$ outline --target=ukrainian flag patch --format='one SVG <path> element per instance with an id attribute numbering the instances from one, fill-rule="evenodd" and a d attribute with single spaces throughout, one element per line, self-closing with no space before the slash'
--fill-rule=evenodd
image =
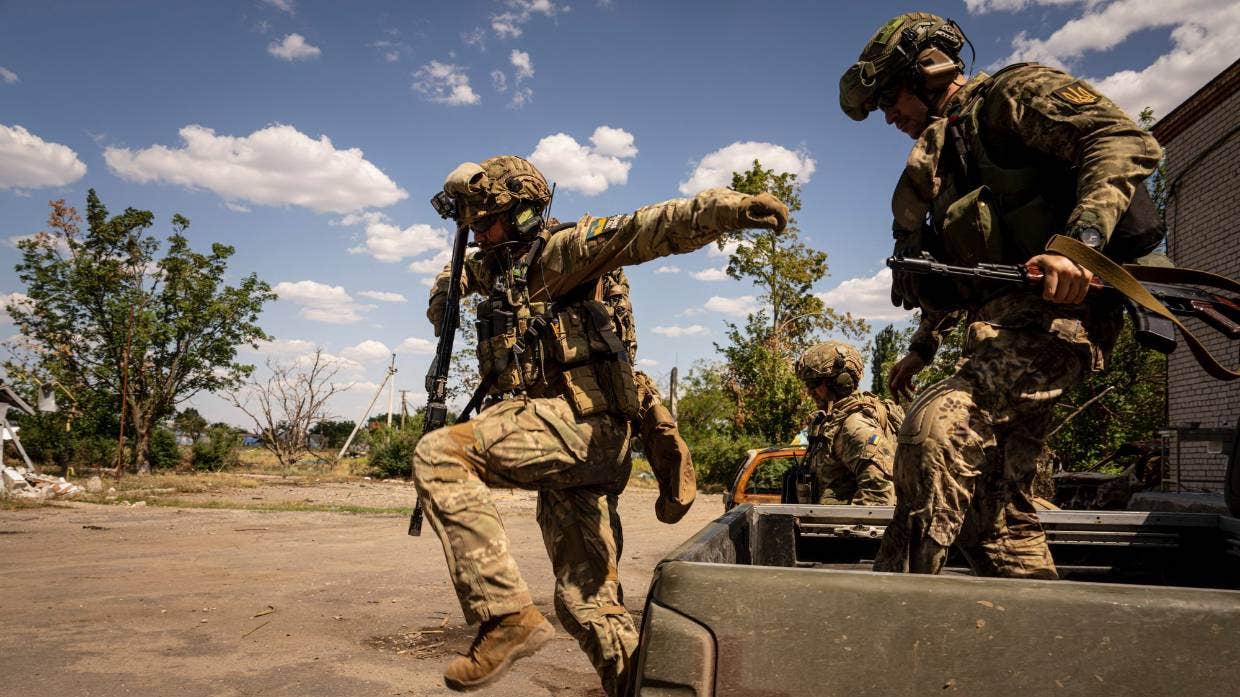
<path id="1" fill-rule="evenodd" d="M 594 239 L 602 234 L 606 225 L 607 219 L 606 217 L 594 219 L 588 224 L 586 238 L 588 240 Z"/>
<path id="2" fill-rule="evenodd" d="M 874 433 L 867 439 L 867 444 L 871 445 L 875 445 L 878 440 L 878 434 Z"/>

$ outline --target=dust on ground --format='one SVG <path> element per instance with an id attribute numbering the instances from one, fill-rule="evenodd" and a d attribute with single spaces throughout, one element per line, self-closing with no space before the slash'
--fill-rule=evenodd
<path id="1" fill-rule="evenodd" d="M 5 692 L 29 697 L 151 695 L 219 696 L 264 695 L 449 695 L 439 676 L 447 660 L 470 645 L 475 628 L 465 627 L 447 575 L 440 543 L 428 528 L 421 538 L 408 537 L 404 516 L 381 514 L 168 507 L 166 498 L 158 505 L 68 503 L 0 511 L 0 652 L 6 663 Z M 534 656 L 520 661 L 502 682 L 477 694 L 526 696 L 601 694 L 595 674 L 578 646 L 556 623 L 551 602 L 552 578 L 534 513 L 536 497 L 530 492 L 497 491 L 495 496 L 516 556 L 539 608 L 557 625 L 558 638 Z M 410 506 L 415 496 L 410 483 L 378 481 L 296 481 L 262 477 L 244 485 L 174 495 L 187 505 L 263 506 L 318 505 L 389 511 Z M 672 527 L 654 520 L 655 491 L 632 487 L 620 498 L 626 545 L 620 571 L 629 610 L 640 612 L 656 562 L 723 511 L 718 496 L 702 494 L 686 518 Z M 123 501 L 143 500 L 141 491 L 125 491 Z"/>

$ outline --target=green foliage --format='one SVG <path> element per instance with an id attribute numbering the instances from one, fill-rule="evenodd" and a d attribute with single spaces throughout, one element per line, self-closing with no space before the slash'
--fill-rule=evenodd
<path id="1" fill-rule="evenodd" d="M 238 452 L 242 441 L 241 433 L 228 425 L 216 424 L 209 427 L 202 438 L 194 442 L 191 452 L 191 465 L 195 470 L 216 472 L 225 470 L 238 464 L 239 456 Z"/>
<path id="2" fill-rule="evenodd" d="M 214 391 L 234 386 L 254 369 L 235 360 L 237 347 L 269 338 L 256 323 L 263 304 L 275 298 L 269 286 L 250 273 L 236 287 L 223 284 L 233 247 L 214 243 L 209 254 L 192 251 L 184 233 L 190 221 L 175 214 L 161 255 L 161 243 L 146 231 L 155 224 L 152 212 L 130 208 L 112 217 L 92 189 L 87 196 L 85 232 L 78 212 L 62 200 L 51 202 L 48 231 L 18 242 L 21 258 L 15 269 L 30 302 L 8 307 L 22 338 L 4 365 L 9 376 L 28 383 L 28 376 L 56 380 L 77 396 L 81 409 L 101 409 L 116 416 L 123 408 L 127 430 L 132 429 L 136 466 L 146 470 L 150 436 L 157 423 L 175 413 L 175 405 L 201 391 Z"/>
<path id="3" fill-rule="evenodd" d="M 1130 323 L 1126 321 L 1124 329 L 1109 357 L 1107 370 L 1090 376 L 1066 394 L 1057 405 L 1053 429 L 1094 396 L 1105 394 L 1073 417 L 1047 443 L 1067 469 L 1075 470 L 1097 462 L 1122 444 L 1152 438 L 1165 421 L 1167 359 L 1165 355 L 1142 347 L 1135 340 Z"/>
<path id="4" fill-rule="evenodd" d="M 683 395 L 678 404 L 678 421 L 681 433 L 691 451 L 699 485 L 705 488 L 730 486 L 737 470 L 749 449 L 765 447 L 771 443 L 765 436 L 748 432 L 736 422 L 736 392 L 728 387 L 726 374 L 721 366 L 701 363 L 693 368 L 681 384 Z"/>
<path id="5" fill-rule="evenodd" d="M 205 418 L 201 416 L 197 410 L 191 407 L 177 414 L 173 421 L 174 428 L 179 432 L 184 434 L 194 441 L 201 437 L 206 430 L 208 424 Z"/>
<path id="6" fill-rule="evenodd" d="M 886 326 L 875 335 L 873 353 L 871 359 L 872 382 L 870 391 L 880 397 L 891 398 L 892 396 L 887 386 L 887 377 L 893 365 L 903 356 L 914 329 L 913 327 L 906 327 L 902 329 L 898 329 L 892 324 Z"/>
<path id="7" fill-rule="evenodd" d="M 1169 199 L 1168 183 L 1166 176 L 1166 161 L 1164 157 L 1159 163 L 1155 170 L 1145 182 L 1160 218 L 1165 221 L 1167 204 Z M 1151 130 L 1155 122 L 1154 114 L 1151 107 L 1146 107 L 1139 113 L 1138 124 L 1146 131 Z"/>
<path id="8" fill-rule="evenodd" d="M 159 427 L 153 430 L 149 442 L 147 452 L 147 459 L 152 470 L 160 470 L 175 469 L 180 465 L 181 455 L 174 433 L 167 428 Z"/>
<path id="9" fill-rule="evenodd" d="M 410 477 L 414 450 L 421 435 L 420 418 L 415 425 L 409 425 L 404 429 L 394 427 L 390 429 L 380 428 L 371 433 L 371 445 L 369 453 L 368 464 L 373 475 L 386 478 L 398 477 L 405 478 Z"/>
<path id="10" fill-rule="evenodd" d="M 323 436 L 325 441 L 325 446 L 332 449 L 337 449 L 341 448 L 355 426 L 355 422 L 343 420 L 325 420 L 317 423 L 310 429 L 310 433 Z"/>

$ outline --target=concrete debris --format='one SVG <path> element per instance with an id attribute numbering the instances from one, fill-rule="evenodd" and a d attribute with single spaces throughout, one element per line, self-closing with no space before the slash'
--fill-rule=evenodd
<path id="1" fill-rule="evenodd" d="M 60 477 L 53 477 L 28 471 L 23 468 L 5 467 L 0 474 L 3 495 L 29 500 L 43 500 L 71 498 L 82 493 L 85 489 Z"/>
<path id="2" fill-rule="evenodd" d="M 103 491 L 103 483 L 101 478 L 97 475 L 94 475 L 86 482 L 86 490 L 91 493 L 99 493 Z"/>

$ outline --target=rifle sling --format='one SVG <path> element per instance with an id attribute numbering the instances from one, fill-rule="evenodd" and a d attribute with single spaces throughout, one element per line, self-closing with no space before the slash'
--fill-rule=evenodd
<path id="1" fill-rule="evenodd" d="M 1055 234 L 1046 246 L 1046 251 L 1059 254 L 1087 269 L 1100 277 L 1125 297 L 1151 312 L 1172 322 L 1180 331 L 1191 352 L 1205 371 L 1217 379 L 1227 381 L 1240 378 L 1240 372 L 1223 367 L 1190 331 L 1127 270 L 1097 251 L 1072 238 Z M 1203 272 L 1180 269 L 1181 273 L 1177 278 L 1177 282 L 1194 282 L 1204 284 L 1208 281 L 1190 279 L 1210 278 L 1209 283 L 1213 284 L 1222 281 L 1225 287 L 1235 289 L 1238 285 L 1227 279 Z M 1150 273 L 1154 267 L 1146 267 L 1146 271 L 1138 272 L 1151 282 L 1162 282 L 1170 274 Z M 1161 276 L 1159 281 L 1154 281 L 1154 276 Z M 1167 272 L 1171 269 L 1160 269 L 1159 272 Z"/>

